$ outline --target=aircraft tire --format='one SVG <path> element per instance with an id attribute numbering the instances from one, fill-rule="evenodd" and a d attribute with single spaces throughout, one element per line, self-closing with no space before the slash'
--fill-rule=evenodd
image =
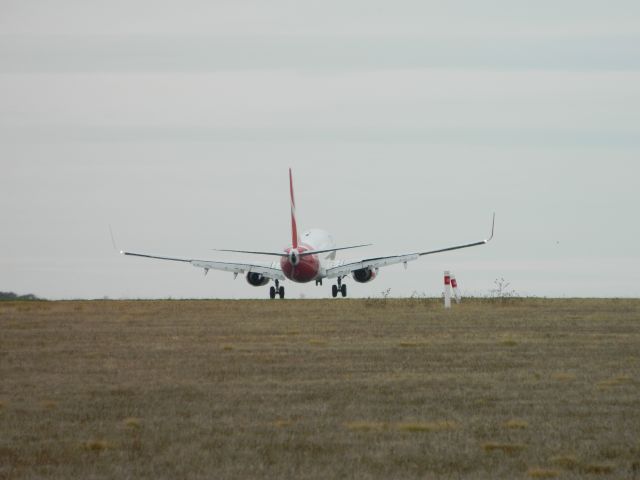
<path id="1" fill-rule="evenodd" d="M 274 299 L 276 295 L 276 290 L 274 286 L 271 286 L 269 291 L 271 300 L 272 299 Z"/>
<path id="2" fill-rule="evenodd" d="M 340 289 L 341 291 L 342 297 L 346 297 L 347 295 L 347 286 L 346 284 L 342 284 Z"/>
<path id="3" fill-rule="evenodd" d="M 284 286 L 280 286 L 279 289 L 279 296 L 281 299 L 285 298 L 285 290 Z"/>
<path id="4" fill-rule="evenodd" d="M 335 298 L 336 298 L 338 293 L 338 289 L 337 285 L 332 285 L 332 297 Z"/>

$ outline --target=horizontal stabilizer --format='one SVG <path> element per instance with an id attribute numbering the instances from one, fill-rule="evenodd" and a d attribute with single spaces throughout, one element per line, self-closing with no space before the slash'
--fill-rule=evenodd
<path id="1" fill-rule="evenodd" d="M 343 250 L 359 248 L 373 245 L 371 244 L 362 244 L 360 245 L 350 246 L 344 247 L 330 248 L 332 249 L 317 250 L 307 251 L 300 253 L 300 256 L 303 257 L 309 255 L 332 252 Z"/>
<path id="2" fill-rule="evenodd" d="M 214 251 L 224 252 L 239 253 L 249 254 L 264 255 L 284 257 L 288 256 L 288 252 L 276 252 L 254 251 L 239 250 L 229 249 L 214 249 Z M 343 247 L 338 247 L 329 249 L 317 250 L 311 250 L 300 252 L 299 256 L 302 257 L 306 256 L 343 250 L 363 247 L 373 245 L 371 244 L 362 244 L 360 245 L 351 246 Z"/>

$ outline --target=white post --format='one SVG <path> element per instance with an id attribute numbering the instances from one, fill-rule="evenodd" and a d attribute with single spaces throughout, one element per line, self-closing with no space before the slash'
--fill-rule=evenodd
<path id="1" fill-rule="evenodd" d="M 444 305 L 445 309 L 450 309 L 451 307 L 451 285 L 450 272 L 445 270 L 444 275 Z"/>
<path id="2" fill-rule="evenodd" d="M 459 293 L 457 281 L 455 275 L 451 274 L 451 284 L 456 302 L 458 305 L 461 301 L 461 297 Z"/>

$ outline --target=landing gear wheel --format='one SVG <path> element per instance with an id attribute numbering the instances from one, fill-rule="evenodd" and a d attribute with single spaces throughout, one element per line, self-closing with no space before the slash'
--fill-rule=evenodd
<path id="1" fill-rule="evenodd" d="M 333 298 L 337 297 L 338 293 L 341 293 L 342 297 L 346 297 L 347 293 L 347 290 L 346 285 L 342 284 L 342 277 L 338 276 L 340 277 L 337 277 L 337 285 L 333 285 L 332 288 L 332 294 Z"/>
<path id="2" fill-rule="evenodd" d="M 284 286 L 280 286 L 279 289 L 278 294 L 279 292 L 279 296 L 281 299 L 285 298 L 285 291 Z"/>
<path id="3" fill-rule="evenodd" d="M 276 290 L 274 286 L 271 286 L 270 289 L 269 294 L 270 292 L 270 298 L 273 299 L 275 298 L 276 294 Z"/>

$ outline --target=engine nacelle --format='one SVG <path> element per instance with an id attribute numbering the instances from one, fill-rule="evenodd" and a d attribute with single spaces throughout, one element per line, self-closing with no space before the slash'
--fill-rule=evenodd
<path id="1" fill-rule="evenodd" d="M 363 268 L 363 269 L 356 270 L 352 272 L 353 279 L 359 283 L 366 283 L 372 281 L 377 275 L 378 269 Z"/>
<path id="2" fill-rule="evenodd" d="M 269 283 L 269 278 L 265 277 L 261 274 L 256 272 L 248 272 L 246 276 L 246 279 L 249 284 L 256 287 L 263 286 Z"/>

